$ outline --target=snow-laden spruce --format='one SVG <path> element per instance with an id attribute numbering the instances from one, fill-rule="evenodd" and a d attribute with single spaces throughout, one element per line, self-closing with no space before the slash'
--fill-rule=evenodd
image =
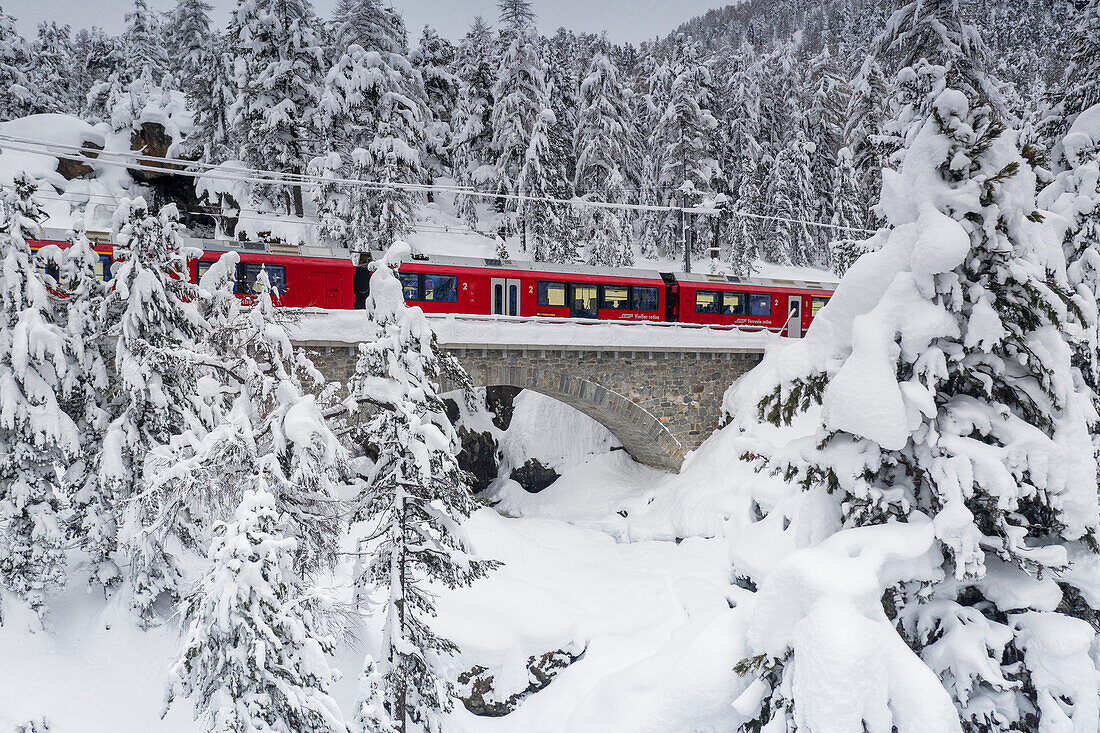
<path id="1" fill-rule="evenodd" d="M 210 565 L 196 590 L 187 598 L 184 614 L 186 629 L 182 651 L 170 670 L 164 713 L 179 698 L 189 698 L 203 731 L 238 731 L 242 733 L 346 733 L 340 710 L 327 691 L 337 676 L 326 658 L 335 649 L 335 640 L 323 629 L 324 600 L 311 595 L 307 585 L 295 571 L 296 541 L 283 535 L 274 497 L 262 488 L 245 492 L 233 522 L 218 525 L 210 549 Z"/>
<path id="2" fill-rule="evenodd" d="M 494 563 L 475 558 L 460 523 L 476 508 L 465 473 L 457 464 L 458 439 L 437 391 L 443 373 L 461 379 L 464 374 L 454 358 L 440 353 L 435 336 L 419 308 L 406 308 L 395 268 L 409 250 L 405 243 L 396 243 L 374 271 L 367 313 L 378 330 L 376 338 L 360 345 L 360 355 L 347 403 L 353 412 L 365 404 L 375 411 L 362 431 L 378 454 L 360 485 L 353 519 L 364 523 L 369 533 L 358 545 L 364 560 L 355 582 L 361 605 L 381 604 L 383 613 L 382 644 L 377 661 L 368 655 L 364 666 L 356 717 L 361 730 L 382 730 L 378 721 L 403 731 L 413 722 L 431 731 L 440 731 L 440 715 L 452 707 L 452 685 L 442 671 L 439 658 L 457 651 L 456 645 L 432 631 L 431 620 L 435 613 L 435 595 L 429 583 L 451 588 L 468 585 L 485 574 Z"/>
<path id="3" fill-rule="evenodd" d="M 579 119 L 574 138 L 577 161 L 574 187 L 580 196 L 603 202 L 626 203 L 628 198 L 627 188 L 637 186 L 636 165 L 637 145 L 635 129 L 630 123 L 630 112 L 616 67 L 607 54 L 603 50 L 594 56 L 587 76 L 581 84 Z M 633 265 L 634 257 L 627 213 L 622 209 L 594 208 L 589 207 L 582 210 L 582 240 L 588 243 L 588 262 L 593 265 L 619 267 Z"/>
<path id="4" fill-rule="evenodd" d="M 160 509 L 154 497 L 146 492 L 148 485 L 144 463 L 152 450 L 186 431 L 201 432 L 210 428 L 213 415 L 198 393 L 195 344 L 205 331 L 205 323 L 196 304 L 197 289 L 190 282 L 176 206 L 169 205 L 152 215 L 141 198 L 121 202 L 114 217 L 114 259 L 111 288 L 103 306 L 103 317 L 117 337 L 113 366 L 117 381 L 117 396 L 111 407 L 111 420 L 104 437 L 99 474 L 100 489 L 120 514 L 120 537 L 127 553 L 126 578 L 132 585 L 132 606 L 146 619 L 152 618 L 152 605 L 163 591 L 174 593 L 180 578 L 173 550 L 161 542 L 162 537 L 147 531 Z"/>
<path id="5" fill-rule="evenodd" d="M 420 152 L 424 146 L 425 124 L 430 116 L 420 75 L 403 55 L 361 47 L 354 43 L 337 61 L 325 77 L 320 106 L 324 129 L 334 144 L 335 158 L 331 155 L 314 164 L 324 175 L 400 185 L 421 183 L 424 175 Z M 409 189 L 354 186 L 346 189 L 336 184 L 322 184 L 319 201 L 322 228 L 329 238 L 342 235 L 353 251 L 384 248 L 412 231 L 416 206 L 422 197 Z"/>
<path id="6" fill-rule="evenodd" d="M 309 0 L 239 0 L 229 23 L 226 41 L 232 55 L 231 65 L 236 95 L 228 114 L 232 140 L 242 162 L 253 168 L 274 169 L 291 173 L 303 173 L 311 157 L 323 68 L 323 56 L 317 18 Z M 268 209 L 303 215 L 302 187 L 287 187 L 270 184 L 257 184 L 252 187 L 253 203 L 263 203 Z"/>
<path id="7" fill-rule="evenodd" d="M 452 70 L 456 53 L 454 45 L 430 26 L 425 26 L 417 48 L 410 56 L 410 60 L 421 76 L 429 114 L 424 121 L 424 141 L 425 165 L 433 177 L 446 174 L 451 169 L 451 116 L 456 104 L 460 82 L 458 77 Z"/>
<path id="8" fill-rule="evenodd" d="M 1065 136 L 1056 143 L 1054 154 L 1056 177 L 1040 194 L 1040 204 L 1061 218 L 1054 224 L 1065 227 L 1064 247 L 1069 282 L 1087 301 L 1081 307 L 1096 319 L 1098 306 L 1095 298 L 1100 292 L 1100 104 L 1083 111 L 1077 116 Z M 1076 346 L 1077 363 L 1089 387 L 1095 392 L 1100 388 L 1100 348 L 1095 333 L 1089 332 Z"/>
<path id="9" fill-rule="evenodd" d="M 155 449 L 146 464 L 149 500 L 157 509 L 150 531 L 162 536 L 173 534 L 200 554 L 209 542 L 209 531 L 215 522 L 229 517 L 245 490 L 259 486 L 273 494 L 288 534 L 297 540 L 296 568 L 307 573 L 334 566 L 337 541 L 344 526 L 337 509 L 336 488 L 342 479 L 347 454 L 327 423 L 314 395 L 307 389 L 323 381 L 310 361 L 293 348 L 272 300 L 272 290 L 265 268 L 256 275 L 253 302 L 244 305 L 232 290 L 239 255 L 229 251 L 207 270 L 199 284 L 208 332 L 199 345 L 202 372 L 198 388 L 217 416 L 209 431 L 187 431 Z"/>
<path id="10" fill-rule="evenodd" d="M 747 434 L 760 438 L 759 466 L 800 484 L 817 519 L 813 536 L 836 538 L 791 556 L 792 571 L 808 579 L 823 548 L 856 543 L 871 524 L 884 542 L 919 550 L 903 537 L 920 529 L 929 535 L 931 569 L 905 571 L 889 561 L 859 588 L 847 583 L 806 599 L 784 592 L 793 581 L 780 574 L 766 580 L 759 598 L 785 597 L 765 613 L 750 640 L 756 655 L 742 666 L 759 674 L 756 721 L 782 731 L 785 719 L 812 730 L 928 730 L 924 712 L 906 704 L 909 673 L 896 667 L 894 628 L 942 683 L 966 726 L 982 729 L 1096 729 L 1099 677 L 1089 651 L 1095 640 L 1097 488 L 1090 430 L 1096 419 L 1089 393 L 1071 364 L 1070 343 L 1095 330 L 1086 298 L 1070 288 L 1058 229 L 1047 225 L 1035 204 L 1036 177 L 990 105 L 948 85 L 966 74 L 922 61 L 899 75 L 919 100 L 897 132 L 904 145 L 898 170 L 885 170 L 879 212 L 888 224 L 871 250 L 854 264 L 804 340 L 773 351 L 726 399 Z M 780 448 L 768 448 L 767 429 L 798 420 L 814 431 Z M 858 715 L 846 714 L 847 726 L 828 727 L 847 686 L 864 689 Z M 873 633 L 884 640 L 853 655 L 850 644 Z M 765 621 L 782 617 L 783 631 Z M 882 564 L 881 550 L 866 557 Z M 866 673 L 885 665 L 881 678 Z"/>
<path id="11" fill-rule="evenodd" d="M 63 391 L 64 407 L 79 429 L 80 441 L 79 457 L 66 467 L 66 481 L 74 510 L 69 519 L 71 533 L 87 556 L 92 570 L 90 583 L 106 587 L 115 584 L 121 577 L 111 555 L 117 532 L 115 510 L 99 479 L 102 448 L 111 408 L 111 384 L 108 368 L 112 355 L 102 311 L 109 288 L 97 275 L 97 268 L 103 267 L 99 255 L 81 227 L 77 227 L 60 263 L 59 274 L 64 294 L 66 344 L 73 366 L 65 377 Z"/>
<path id="12" fill-rule="evenodd" d="M 74 365 L 70 362 L 58 304 L 49 290 L 58 288 L 52 278 L 45 279 L 37 269 L 27 241 L 38 237 L 38 221 L 45 217 L 36 198 L 37 182 L 24 174 L 15 178 L 13 190 L 4 189 L 0 202 L 0 406 L 0 586 L 26 601 L 40 616 L 45 614 L 47 593 L 60 587 L 65 581 L 65 515 L 69 500 L 62 479 L 62 469 L 80 450 L 78 427 L 64 410 L 58 396 Z"/>
<path id="13" fill-rule="evenodd" d="M 647 142 L 656 156 L 657 168 L 655 186 L 664 205 L 699 204 L 699 194 L 710 191 L 714 179 L 722 176 L 716 157 L 718 123 L 712 113 L 714 84 L 713 77 L 700 49 L 688 40 L 677 38 L 669 62 L 672 75 L 657 111 L 656 121 Z M 679 249 L 684 221 L 679 212 L 665 212 L 659 215 L 661 224 L 657 245 L 661 254 L 668 256 Z M 702 237 L 696 237 L 694 256 L 702 252 Z M 699 217 L 692 217 L 687 226 L 702 226 Z"/>
<path id="14" fill-rule="evenodd" d="M 455 61 L 455 72 L 459 80 L 456 104 L 451 120 L 453 173 L 457 184 L 463 187 L 477 187 L 487 182 L 491 176 L 492 153 L 491 148 L 494 75 L 497 65 L 495 44 L 492 29 L 481 16 L 477 16 L 458 46 Z M 456 202 L 457 211 L 468 225 L 476 229 L 478 225 L 477 205 L 480 199 L 470 196 L 460 196 Z"/>
<path id="15" fill-rule="evenodd" d="M 491 118 L 492 134 L 491 148 L 495 157 L 495 166 L 491 179 L 492 193 L 521 196 L 528 192 L 521 188 L 521 173 L 524 169 L 538 123 L 550 104 L 550 96 L 540 55 L 534 14 L 527 0 L 509 0 L 501 4 L 501 39 L 505 50 L 500 56 L 496 79 L 493 89 L 493 106 Z M 525 223 L 519 216 L 520 201 L 508 199 L 501 202 L 497 219 L 492 228 L 507 234 L 518 232 L 525 236 Z"/>

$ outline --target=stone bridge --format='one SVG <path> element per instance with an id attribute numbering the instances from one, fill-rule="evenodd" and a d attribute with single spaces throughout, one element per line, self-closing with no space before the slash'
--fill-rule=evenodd
<path id="1" fill-rule="evenodd" d="M 496 327 L 489 343 L 485 329 L 452 329 L 436 328 L 442 346 L 459 359 L 477 387 L 506 386 L 532 390 L 562 401 L 605 426 L 638 463 L 677 472 L 687 452 L 695 448 L 720 425 L 722 396 L 732 382 L 759 362 L 768 336 L 706 329 L 668 339 L 661 330 L 635 325 L 606 324 L 629 334 L 597 328 L 577 330 L 578 323 L 556 331 L 563 343 L 551 344 L 544 335 L 530 344 L 530 330 L 501 335 Z M 344 381 L 354 370 L 357 348 L 346 340 L 328 340 L 318 337 L 330 335 L 329 329 L 299 328 L 295 341 L 309 350 L 327 378 Z M 455 385 L 441 384 L 441 391 L 451 391 Z M 643 340 L 662 345 L 642 345 Z"/>

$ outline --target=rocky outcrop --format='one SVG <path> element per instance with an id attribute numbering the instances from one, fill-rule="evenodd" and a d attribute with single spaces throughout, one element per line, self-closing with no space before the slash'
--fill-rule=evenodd
<path id="1" fill-rule="evenodd" d="M 520 467 L 511 471 L 510 478 L 518 483 L 529 493 L 539 493 L 559 478 L 559 474 L 553 469 L 543 464 L 536 458 L 530 458 Z"/>
<path id="2" fill-rule="evenodd" d="M 146 183 L 151 183 L 169 176 L 182 169 L 179 165 L 164 162 L 174 141 L 163 125 L 155 122 L 143 122 L 138 130 L 131 131 L 130 147 L 132 151 L 136 151 L 147 157 L 143 157 L 140 161 L 141 166 L 162 169 L 157 171 L 140 170 L 130 169 L 131 176 L 136 180 Z"/>
<path id="3" fill-rule="evenodd" d="M 86 176 L 95 171 L 91 166 L 83 162 L 65 158 L 60 158 L 56 169 L 59 174 L 67 180 L 72 180 Z M 104 148 L 102 144 L 89 140 L 82 140 L 81 145 L 81 156 L 90 160 L 94 160 Z"/>
<path id="4" fill-rule="evenodd" d="M 503 699 L 496 695 L 493 685 L 494 678 L 485 667 L 477 666 L 459 675 L 458 681 L 461 686 L 459 697 L 466 709 L 475 715 L 486 717 L 502 717 L 514 711 L 523 700 L 547 687 L 560 672 L 583 656 L 584 650 L 577 654 L 572 654 L 560 649 L 529 657 L 527 664 L 529 676 L 529 685 L 524 690 L 510 695 Z"/>
<path id="5" fill-rule="evenodd" d="M 507 430 L 511 422 L 514 412 L 514 400 L 522 390 L 521 388 L 506 386 L 488 386 L 486 390 L 485 404 L 487 408 L 493 415 L 492 421 L 499 430 Z"/>
<path id="6" fill-rule="evenodd" d="M 457 457 L 459 465 L 471 475 L 471 487 L 475 493 L 485 490 L 492 481 L 496 479 L 499 471 L 498 446 L 492 434 L 487 432 L 476 432 L 460 426 L 457 431 L 461 446 L 461 451 Z"/>

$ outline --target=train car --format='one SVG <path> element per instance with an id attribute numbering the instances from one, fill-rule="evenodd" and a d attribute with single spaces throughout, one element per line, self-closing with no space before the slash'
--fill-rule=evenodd
<path id="1" fill-rule="evenodd" d="M 106 234 L 97 232 L 86 233 L 99 257 L 96 267 L 96 275 L 102 280 L 110 280 L 113 257 L 113 248 Z M 64 230 L 49 228 L 43 228 L 41 232 L 42 239 L 27 241 L 32 253 L 37 254 L 39 250 L 46 246 L 53 245 L 65 250 L 70 244 L 67 238 L 71 232 Z M 52 266 L 43 263 L 39 266 L 44 270 L 51 270 Z M 51 275 L 56 276 L 56 272 L 51 272 Z"/>
<path id="2" fill-rule="evenodd" d="M 765 329 L 794 338 L 800 338 L 833 293 L 834 283 L 768 279 L 746 279 L 717 275 L 660 272 L 628 268 L 608 268 L 414 254 L 398 268 L 406 302 L 430 313 L 442 313 L 590 319 L 633 322 L 655 321 Z M 350 309 L 355 306 L 354 281 L 356 270 L 348 250 L 220 240 L 187 239 L 185 245 L 202 250 L 202 255 L 189 261 L 190 279 L 195 283 L 226 251 L 236 251 L 240 258 L 235 275 L 235 290 L 243 298 L 253 293 L 260 268 L 266 268 L 281 306 Z M 105 233 L 93 233 L 102 279 L 111 278 L 112 248 Z M 66 248 L 65 232 L 46 230 L 42 240 L 30 243 L 34 251 L 51 243 Z"/>
<path id="3" fill-rule="evenodd" d="M 624 268 L 618 269 L 437 256 L 414 255 L 412 259 L 401 264 L 399 270 L 406 301 L 431 313 L 461 313 L 497 315 L 561 317 L 627 321 L 662 321 L 765 329 L 797 338 L 802 336 L 835 287 L 831 283 L 785 280 L 743 279 L 728 276 L 657 272 Z"/>
<path id="4" fill-rule="evenodd" d="M 813 319 L 833 294 L 835 284 L 819 282 L 772 279 L 746 279 L 729 276 L 678 273 L 674 275 L 676 281 L 675 308 L 669 319 L 682 322 L 715 325 L 765 328 L 795 338 L 800 338 L 809 327 Z"/>
<path id="5" fill-rule="evenodd" d="M 351 309 L 354 304 L 353 279 L 355 269 L 346 251 L 319 247 L 294 247 L 261 243 L 185 238 L 184 246 L 202 250 L 202 254 L 188 263 L 190 279 L 194 284 L 226 251 L 236 251 L 240 259 L 235 275 L 235 292 L 244 298 L 254 292 L 256 278 L 262 267 L 266 268 L 279 305 L 287 307 L 317 307 L 333 309 Z M 88 232 L 101 261 L 97 265 L 97 275 L 104 281 L 112 277 L 113 247 L 106 232 Z M 69 247 L 68 232 L 55 229 L 43 229 L 42 239 L 29 242 L 31 250 L 36 253 L 46 245 L 55 245 L 63 249 Z"/>
<path id="6" fill-rule="evenodd" d="M 237 251 L 240 259 L 236 269 L 235 292 L 243 297 L 255 293 L 255 280 L 262 268 L 266 269 L 279 305 L 287 307 L 316 307 L 332 309 L 351 309 L 354 304 L 353 279 L 355 269 L 346 253 L 325 248 L 287 248 L 283 251 L 274 250 L 267 245 L 217 240 L 189 240 L 188 246 L 201 247 L 203 254 L 189 263 L 191 279 L 195 283 L 227 251 Z"/>
<path id="7" fill-rule="evenodd" d="M 665 295 L 663 281 L 658 273 L 642 270 L 601 268 L 454 257 L 414 255 L 412 259 L 401 264 L 398 270 L 406 301 L 430 313 L 462 313 L 491 315 L 561 317 L 625 321 L 659 321 L 664 319 Z"/>

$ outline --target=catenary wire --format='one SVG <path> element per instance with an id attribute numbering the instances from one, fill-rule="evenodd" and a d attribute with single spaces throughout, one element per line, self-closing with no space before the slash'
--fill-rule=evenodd
<path id="1" fill-rule="evenodd" d="M 435 191 L 484 198 L 551 203 L 571 206 L 625 210 L 717 215 L 723 214 L 757 220 L 782 222 L 842 231 L 873 234 L 876 230 L 801 219 L 706 207 L 683 207 L 594 201 L 580 198 L 566 199 L 485 192 L 474 189 L 436 184 L 409 184 L 328 177 L 208 164 L 174 158 L 159 158 L 132 151 L 95 151 L 96 159 L 87 155 L 89 148 L 0 134 L 0 141 L 8 149 L 60 158 L 86 164 L 99 164 L 194 178 L 269 185 L 331 184 L 363 187 L 373 190 L 404 190 L 418 192 Z M 200 171 L 165 168 L 163 164 L 204 168 Z M 146 161 L 156 161 L 162 165 L 149 165 Z"/>

